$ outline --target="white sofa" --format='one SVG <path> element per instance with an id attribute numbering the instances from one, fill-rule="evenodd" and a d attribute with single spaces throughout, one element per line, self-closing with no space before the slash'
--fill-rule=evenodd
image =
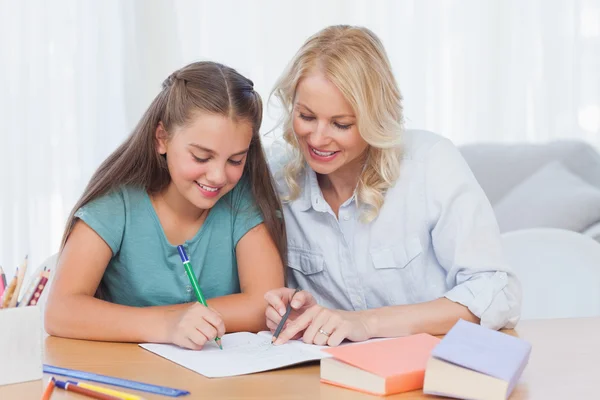
<path id="1" fill-rule="evenodd" d="M 502 232 L 544 227 L 564 229 L 582 233 L 600 242 L 600 154 L 588 144 L 578 141 L 560 140 L 544 144 L 501 144 L 497 143 L 473 144 L 461 146 L 460 150 L 493 206 Z"/>
<path id="2" fill-rule="evenodd" d="M 502 235 L 503 244 L 508 263 L 516 271 L 522 287 L 522 296 L 521 319 L 591 317 L 600 315 L 600 243 L 577 232 L 551 228 L 533 228 L 507 232 Z"/>

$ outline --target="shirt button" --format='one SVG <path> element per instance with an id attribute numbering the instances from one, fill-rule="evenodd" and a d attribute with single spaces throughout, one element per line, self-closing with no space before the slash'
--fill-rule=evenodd
<path id="1" fill-rule="evenodd" d="M 190 293 L 192 290 L 192 289 L 191 285 L 186 285 L 185 288 L 186 292 Z"/>

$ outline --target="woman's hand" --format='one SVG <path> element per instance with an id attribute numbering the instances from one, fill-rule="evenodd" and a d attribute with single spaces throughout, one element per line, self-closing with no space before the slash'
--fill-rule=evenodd
<path id="1" fill-rule="evenodd" d="M 199 351 L 208 342 L 212 341 L 217 337 L 222 337 L 225 333 L 225 326 L 220 313 L 197 302 L 191 304 L 187 308 L 173 312 L 172 318 L 168 335 L 170 342 L 181 347 Z"/>
<path id="2" fill-rule="evenodd" d="M 266 293 L 264 297 L 268 304 L 266 311 L 266 325 L 274 333 L 286 311 L 288 305 L 291 300 L 291 311 L 285 324 L 284 328 L 311 307 L 317 304 L 314 298 L 309 292 L 303 291 L 296 292 L 296 289 L 282 288 L 272 290 Z"/>
<path id="3" fill-rule="evenodd" d="M 318 305 L 311 294 L 305 291 L 300 291 L 294 295 L 291 304 L 292 309 L 286 323 L 274 344 L 283 344 L 289 340 L 301 337 L 304 342 L 310 344 L 337 346 L 345 339 L 353 341 L 363 341 L 372 337 L 368 325 L 369 317 L 366 312 L 353 312 L 327 309 Z M 267 326 L 274 332 L 286 311 L 286 307 L 294 293 L 294 289 L 282 288 L 268 292 L 264 297 L 269 304 L 266 311 Z"/>

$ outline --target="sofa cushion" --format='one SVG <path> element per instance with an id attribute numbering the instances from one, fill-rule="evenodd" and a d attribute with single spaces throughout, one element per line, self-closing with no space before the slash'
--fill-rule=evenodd
<path id="1" fill-rule="evenodd" d="M 465 145 L 460 148 L 461 152 L 493 206 L 513 189 L 512 188 L 521 183 L 543 166 L 554 161 L 561 161 L 568 170 L 590 184 L 600 189 L 600 154 L 590 145 L 581 141 L 559 140 L 545 144 L 534 144 L 524 143 L 514 144 L 486 143 Z"/>
<path id="2" fill-rule="evenodd" d="M 600 190 L 566 168 L 563 163 L 555 161 L 545 165 L 506 194 L 494 207 L 499 226 L 502 232 L 528 228 L 547 227 L 565 229 L 580 232 L 600 221 Z"/>
<path id="3" fill-rule="evenodd" d="M 600 222 L 598 222 L 585 230 L 583 233 L 585 235 L 592 238 L 597 241 L 600 242 Z"/>

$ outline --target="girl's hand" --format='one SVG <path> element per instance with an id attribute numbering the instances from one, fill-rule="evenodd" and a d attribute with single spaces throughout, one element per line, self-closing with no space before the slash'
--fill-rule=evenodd
<path id="1" fill-rule="evenodd" d="M 188 307 L 173 314 L 168 335 L 170 342 L 181 347 L 194 350 L 201 350 L 207 342 L 211 342 L 217 337 L 222 337 L 225 333 L 225 328 L 224 323 L 220 314 L 214 310 L 206 307 L 196 301 Z"/>

